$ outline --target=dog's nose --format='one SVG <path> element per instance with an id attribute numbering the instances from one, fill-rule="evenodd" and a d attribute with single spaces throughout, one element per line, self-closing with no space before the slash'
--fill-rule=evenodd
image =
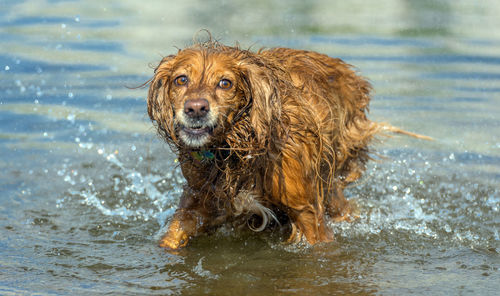
<path id="1" fill-rule="evenodd" d="M 197 99 L 190 99 L 185 102 L 184 107 L 184 113 L 190 117 L 201 117 L 206 115 L 210 110 L 209 102 L 205 99 L 201 98 Z"/>

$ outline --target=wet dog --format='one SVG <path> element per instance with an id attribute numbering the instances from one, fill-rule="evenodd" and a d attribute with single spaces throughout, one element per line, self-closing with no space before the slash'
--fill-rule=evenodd
<path id="1" fill-rule="evenodd" d="M 160 246 L 174 250 L 186 245 L 190 238 L 222 224 L 243 217 L 252 230 L 261 231 L 271 224 L 288 224 L 290 231 L 288 241 L 295 242 L 303 240 L 310 244 L 332 241 L 333 234 L 326 224 L 327 219 L 340 220 L 349 219 L 352 208 L 342 193 L 345 187 L 360 177 L 369 158 L 368 145 L 375 135 L 385 129 L 395 132 L 407 133 L 394 127 L 370 121 L 366 116 L 370 99 L 370 84 L 343 61 L 315 52 L 282 48 L 278 48 L 254 52 L 211 41 L 197 44 L 162 59 L 150 82 L 148 97 L 148 112 L 159 133 L 177 154 L 186 183 L 180 202 L 167 231 L 160 242 Z"/>

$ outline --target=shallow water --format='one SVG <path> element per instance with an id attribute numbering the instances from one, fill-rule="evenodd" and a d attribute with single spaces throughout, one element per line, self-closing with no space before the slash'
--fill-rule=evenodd
<path id="1" fill-rule="evenodd" d="M 78 295 L 101 294 L 131 295 L 150 294 L 185 294 L 250 295 L 289 294 L 304 295 L 359 294 L 495 295 L 500 287 L 500 53 L 500 4 L 490 1 L 350 1 L 345 3 L 289 1 L 271 1 L 248 4 L 244 1 L 188 1 L 167 5 L 162 1 L 104 1 L 90 5 L 84 1 L 3 1 L 0 10 L 0 287 L 0 294 Z M 177 254 L 167 254 L 156 243 L 174 209 L 184 181 L 169 148 L 156 138 L 145 110 L 145 88 L 129 89 L 147 81 L 160 58 L 191 42 L 193 34 L 203 27 L 227 44 L 239 41 L 244 46 L 283 46 L 315 50 L 339 57 L 356 66 L 373 83 L 375 90 L 370 117 L 436 138 L 433 143 L 402 137 L 387 138 L 375 146 L 382 159 L 371 163 L 364 179 L 346 193 L 359 205 L 361 216 L 356 222 L 333 224 L 337 242 L 311 247 L 281 245 L 277 236 L 219 229 L 215 234 L 194 239 L 189 247 Z"/>

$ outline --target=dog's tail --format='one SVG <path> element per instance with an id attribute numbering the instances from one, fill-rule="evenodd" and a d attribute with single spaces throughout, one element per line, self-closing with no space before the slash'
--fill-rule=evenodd
<path id="1" fill-rule="evenodd" d="M 393 126 L 387 123 L 375 123 L 380 131 L 385 132 L 400 134 L 424 140 L 432 141 L 435 140 L 431 137 L 411 132 L 403 130 L 403 129 Z"/>

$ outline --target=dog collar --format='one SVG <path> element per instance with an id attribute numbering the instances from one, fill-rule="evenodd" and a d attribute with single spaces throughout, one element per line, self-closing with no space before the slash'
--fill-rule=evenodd
<path id="1" fill-rule="evenodd" d="M 215 158 L 215 154 L 213 152 L 206 150 L 203 150 L 199 151 L 193 151 L 191 152 L 191 156 L 195 159 L 199 161 L 203 161 L 212 160 Z"/>

